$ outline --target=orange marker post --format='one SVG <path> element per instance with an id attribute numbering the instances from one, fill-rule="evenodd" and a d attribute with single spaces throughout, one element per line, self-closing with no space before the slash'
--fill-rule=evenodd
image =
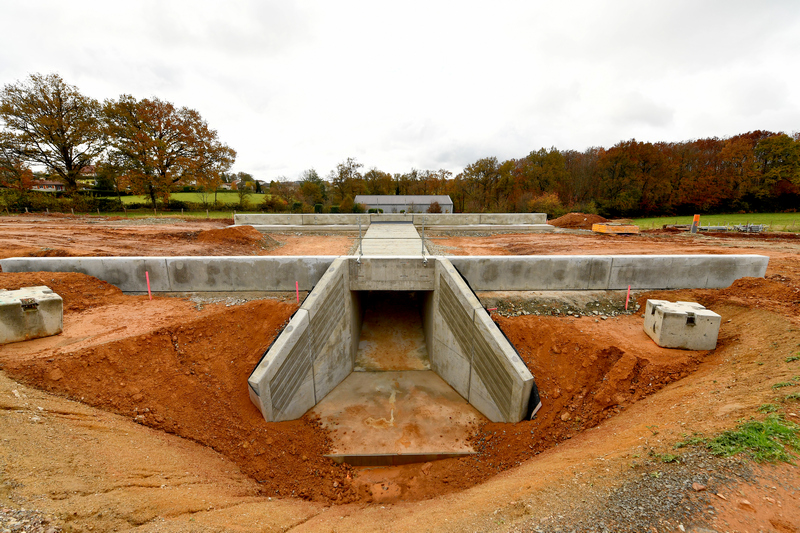
<path id="1" fill-rule="evenodd" d="M 150 283 L 149 276 L 149 271 L 146 271 L 146 280 L 149 298 L 151 300 L 152 300 L 152 296 Z"/>
<path id="2" fill-rule="evenodd" d="M 626 312 L 628 309 L 629 300 L 630 296 L 631 285 L 628 286 L 626 301 L 625 308 Z"/>
<path id="3" fill-rule="evenodd" d="M 296 281 L 296 294 L 297 302 L 299 305 L 299 283 L 300 282 Z"/>

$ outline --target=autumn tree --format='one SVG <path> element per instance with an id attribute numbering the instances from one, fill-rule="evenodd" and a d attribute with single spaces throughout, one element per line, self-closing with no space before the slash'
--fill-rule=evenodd
<path id="1" fill-rule="evenodd" d="M 358 169 L 364 167 L 353 158 L 348 157 L 344 162 L 337 164 L 336 170 L 332 171 L 329 175 L 329 180 L 332 184 L 337 196 L 339 200 L 343 200 L 348 196 L 352 197 L 361 193 L 364 188 L 363 177 Z"/>
<path id="2" fill-rule="evenodd" d="M 33 178 L 33 173 L 25 164 L 5 134 L 0 132 L 0 187 L 20 190 L 24 190 L 28 188 Z"/>
<path id="3" fill-rule="evenodd" d="M 183 107 L 179 108 L 170 103 L 157 98 L 138 100 L 128 95 L 123 95 L 116 101 L 107 101 L 103 109 L 106 127 L 113 155 L 122 162 L 134 192 L 147 195 L 155 208 L 158 196 L 167 200 L 172 187 L 180 182 L 187 183 L 209 183 L 214 181 L 230 168 L 235 160 L 236 152 L 218 140 L 217 132 L 210 128 L 197 111 Z"/>
<path id="4" fill-rule="evenodd" d="M 90 165 L 104 151 L 104 136 L 100 118 L 101 107 L 97 101 L 81 94 L 76 86 L 69 85 L 57 74 L 46 75 L 32 74 L 26 81 L 5 85 L 0 96 L 0 119 L 3 124 L 4 142 L 18 160 L 27 165 L 44 167 L 51 174 L 63 181 L 67 192 L 73 193 L 78 189 L 77 181 L 82 169 Z"/>
<path id="5" fill-rule="evenodd" d="M 327 186 L 324 180 L 319 175 L 315 169 L 311 168 L 303 172 L 301 178 L 299 185 L 299 191 L 304 201 L 309 205 L 322 204 L 327 200 Z"/>

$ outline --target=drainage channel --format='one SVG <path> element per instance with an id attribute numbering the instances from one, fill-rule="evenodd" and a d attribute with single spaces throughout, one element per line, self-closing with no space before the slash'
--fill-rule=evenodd
<path id="1" fill-rule="evenodd" d="M 331 459 L 357 465 L 390 465 L 472 454 L 469 437 L 482 421 L 518 422 L 541 405 L 531 373 L 453 266 L 445 258 L 366 257 L 340 258 L 334 262 L 254 370 L 248 381 L 250 396 L 267 421 L 293 420 L 311 411 L 332 434 Z"/>

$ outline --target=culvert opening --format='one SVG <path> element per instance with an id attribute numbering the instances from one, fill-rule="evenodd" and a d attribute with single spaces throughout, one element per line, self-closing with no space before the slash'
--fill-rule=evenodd
<path id="1" fill-rule="evenodd" d="M 360 301 L 361 313 L 361 324 L 354 367 L 355 372 L 431 370 L 429 350 L 423 324 L 424 299 L 430 297 L 431 291 L 358 291 L 354 293 Z"/>
<path id="2" fill-rule="evenodd" d="M 487 420 L 437 374 L 431 370 L 430 348 L 425 330 L 425 304 L 432 296 L 432 291 L 354 291 L 355 305 L 360 311 L 359 336 L 355 341 L 356 349 L 353 371 L 310 411 L 331 434 L 331 450 L 326 456 L 337 462 L 358 466 L 385 466 L 409 464 L 470 455 L 475 453 L 470 441 L 477 428 Z"/>

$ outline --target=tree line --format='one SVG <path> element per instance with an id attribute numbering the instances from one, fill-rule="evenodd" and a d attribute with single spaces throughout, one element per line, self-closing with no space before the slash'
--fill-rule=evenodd
<path id="1" fill-rule="evenodd" d="M 92 168 L 100 178 L 112 183 L 118 194 L 123 189 L 148 196 L 155 207 L 156 198 L 168 199 L 170 191 L 179 185 L 191 182 L 202 188 L 215 190 L 235 161 L 236 152 L 222 142 L 197 111 L 155 98 L 137 99 L 129 95 L 100 102 L 81 94 L 77 87 L 68 84 L 57 74 L 31 74 L 27 80 L 5 85 L 0 95 L 0 186 L 25 190 L 32 178 L 31 166 L 44 167 L 49 175 L 64 183 L 66 194 L 73 195 L 79 188 L 78 181 L 88 168 Z"/>
<path id="2" fill-rule="evenodd" d="M 447 170 L 418 170 L 394 175 L 372 168 L 362 173 L 362 164 L 349 157 L 323 180 L 314 170 L 307 171 L 295 188 L 273 182 L 272 187 L 286 204 L 299 199 L 306 206 L 344 203 L 347 210 L 356 194 L 449 194 L 456 212 L 545 212 L 552 216 L 577 211 L 613 216 L 654 216 L 725 212 L 793 211 L 800 207 L 800 135 L 759 130 L 726 138 L 710 138 L 671 143 L 653 143 L 630 140 L 620 142 L 608 149 L 594 147 L 581 152 L 573 150 L 541 149 L 521 158 L 500 161 L 495 157 L 482 158 L 468 165 L 455 176 Z"/>
<path id="3" fill-rule="evenodd" d="M 794 211 L 800 204 L 800 135 L 758 130 L 726 138 L 717 137 L 678 142 L 640 142 L 633 139 L 620 142 L 610 148 L 594 147 L 582 151 L 541 148 L 524 157 L 502 161 L 492 156 L 479 159 L 454 176 L 449 170 L 417 170 L 392 174 L 373 167 L 367 169 L 353 158 L 348 158 L 322 178 L 314 168 L 304 171 L 299 181 L 272 180 L 261 208 L 268 211 L 305 211 L 348 212 L 362 209 L 354 201 L 357 194 L 450 194 L 456 212 L 545 212 L 554 217 L 571 210 L 614 216 L 649 216 L 723 212 Z M 154 207 L 158 198 L 166 202 L 172 190 L 189 185 L 207 196 L 234 178 L 260 189 L 260 184 L 247 173 L 230 174 L 237 153 L 222 142 L 197 111 L 155 98 L 138 100 L 128 94 L 102 103 L 87 97 L 55 75 L 32 74 L 27 80 L 5 86 L 0 94 L 0 187 L 25 188 L 32 175 L 31 166 L 42 167 L 65 184 L 68 195 L 76 191 L 83 170 L 92 165 L 100 180 L 111 185 L 119 196 L 121 189 L 148 196 Z"/>

